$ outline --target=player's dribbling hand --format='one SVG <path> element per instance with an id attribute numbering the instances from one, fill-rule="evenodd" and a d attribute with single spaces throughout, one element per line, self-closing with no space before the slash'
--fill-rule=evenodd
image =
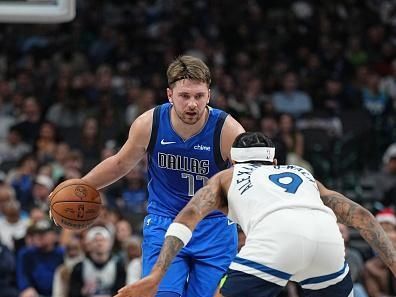
<path id="1" fill-rule="evenodd" d="M 54 219 L 53 218 L 51 210 L 51 207 L 49 207 L 48 216 L 49 214 L 49 219 L 54 222 L 54 223 L 57 227 L 58 225 Z M 48 196 L 48 201 L 51 202 L 52 197 L 53 193 L 52 191 Z"/>
<path id="2" fill-rule="evenodd" d="M 158 285 L 159 283 L 158 279 L 151 275 L 148 276 L 130 285 L 124 287 L 119 290 L 117 295 L 113 296 L 116 297 L 154 297 L 158 289 Z"/>

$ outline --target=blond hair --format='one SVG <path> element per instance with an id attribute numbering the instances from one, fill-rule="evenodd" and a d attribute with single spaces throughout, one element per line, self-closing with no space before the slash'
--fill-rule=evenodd
<path id="1" fill-rule="evenodd" d="M 169 87 L 173 87 L 173 84 L 178 81 L 184 79 L 194 80 L 205 83 L 209 86 L 211 82 L 211 77 L 210 72 L 208 66 L 200 59 L 192 56 L 184 55 L 176 58 L 169 66 L 167 70 L 167 75 L 168 83 Z"/>

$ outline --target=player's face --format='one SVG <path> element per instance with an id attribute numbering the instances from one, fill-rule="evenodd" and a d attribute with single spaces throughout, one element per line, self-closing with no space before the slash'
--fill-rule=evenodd
<path id="1" fill-rule="evenodd" d="M 169 100 L 173 105 L 175 111 L 179 119 L 185 124 L 192 125 L 196 123 L 201 119 L 205 112 L 206 105 L 208 104 L 210 96 L 210 90 L 206 83 L 201 82 L 193 80 L 184 79 L 178 81 L 174 84 L 173 88 L 168 88 L 167 93 Z"/>

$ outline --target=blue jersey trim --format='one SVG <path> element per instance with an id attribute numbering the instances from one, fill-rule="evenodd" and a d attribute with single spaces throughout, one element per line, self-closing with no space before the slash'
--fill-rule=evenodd
<path id="1" fill-rule="evenodd" d="M 328 281 L 334 279 L 338 277 L 344 273 L 347 267 L 347 263 L 345 262 L 343 267 L 340 271 L 330 274 L 317 277 L 310 278 L 302 281 L 300 283 L 301 285 L 314 284 L 323 282 Z"/>
<path id="2" fill-rule="evenodd" d="M 214 154 L 215 163 L 220 171 L 225 169 L 229 167 L 227 162 L 223 160 L 221 152 L 221 133 L 225 120 L 228 115 L 228 114 L 222 111 L 219 116 L 216 123 L 215 131 L 213 136 Z"/>
<path id="3" fill-rule="evenodd" d="M 245 259 L 239 257 L 235 257 L 233 261 L 233 262 L 247 266 L 263 272 L 277 277 L 285 280 L 289 280 L 290 279 L 292 275 L 269 267 L 256 262 Z"/>
<path id="4" fill-rule="evenodd" d="M 160 116 L 161 106 L 156 106 L 153 113 L 153 119 L 151 133 L 150 140 L 147 149 L 147 153 L 151 153 L 155 145 L 157 137 L 158 132 L 158 128 L 160 120 Z"/>

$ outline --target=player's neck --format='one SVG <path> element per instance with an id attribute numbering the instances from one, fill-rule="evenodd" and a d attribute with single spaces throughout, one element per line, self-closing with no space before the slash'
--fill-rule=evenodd
<path id="1" fill-rule="evenodd" d="M 209 111 L 208 108 L 206 108 L 203 116 L 194 124 L 190 125 L 185 123 L 179 118 L 173 108 L 171 111 L 171 123 L 173 128 L 178 135 L 185 140 L 186 140 L 200 132 L 202 130 L 206 123 L 209 115 Z"/>

